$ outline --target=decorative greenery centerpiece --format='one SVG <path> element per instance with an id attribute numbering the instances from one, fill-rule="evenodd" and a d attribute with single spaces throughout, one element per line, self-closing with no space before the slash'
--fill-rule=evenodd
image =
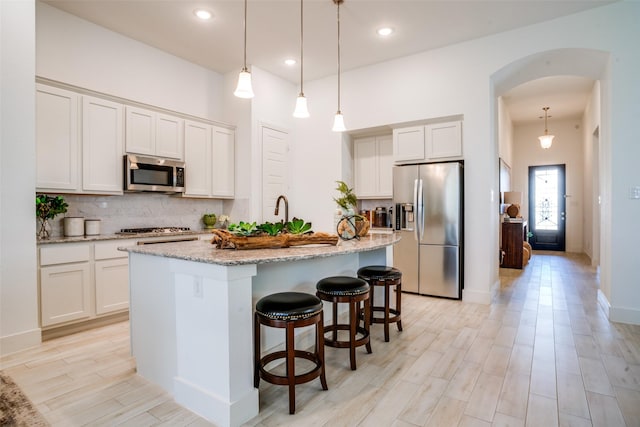
<path id="1" fill-rule="evenodd" d="M 50 236 L 48 220 L 53 219 L 59 214 L 67 212 L 68 205 L 62 196 L 36 195 L 36 215 L 39 221 L 38 236 L 39 239 L 46 239 Z"/>
<path id="2" fill-rule="evenodd" d="M 262 224 L 243 222 L 229 224 L 228 230 L 217 229 L 212 231 L 214 235 L 212 242 L 218 249 L 256 249 L 283 248 L 313 244 L 328 244 L 335 245 L 338 240 L 337 236 L 326 233 L 313 233 L 312 224 L 295 217 L 291 221 L 274 223 L 266 222 Z"/>
<path id="3" fill-rule="evenodd" d="M 350 209 L 353 210 L 355 209 L 357 202 L 357 197 L 353 191 L 353 189 L 348 187 L 348 185 L 343 181 L 335 181 L 339 185 L 335 188 L 340 194 L 339 198 L 334 198 L 334 200 L 337 204 L 343 211 L 345 215 Z"/>
<path id="4" fill-rule="evenodd" d="M 353 189 L 348 186 L 344 181 L 335 181 L 339 185 L 335 188 L 341 195 L 333 199 L 341 209 L 341 214 L 336 214 L 335 223 L 337 232 L 340 237 L 347 240 L 364 236 L 368 233 L 370 226 L 369 221 L 363 216 L 355 214 L 357 202 L 357 197 Z"/>

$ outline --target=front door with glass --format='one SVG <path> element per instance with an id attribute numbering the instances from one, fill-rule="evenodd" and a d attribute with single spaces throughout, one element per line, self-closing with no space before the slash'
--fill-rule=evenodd
<path id="1" fill-rule="evenodd" d="M 533 249 L 544 250 L 565 251 L 565 165 L 529 166 L 529 223 L 530 231 L 534 236 L 529 240 Z"/>

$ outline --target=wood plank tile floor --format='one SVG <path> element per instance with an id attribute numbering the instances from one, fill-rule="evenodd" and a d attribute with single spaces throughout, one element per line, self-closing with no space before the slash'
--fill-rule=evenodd
<path id="1" fill-rule="evenodd" d="M 260 414 L 245 425 L 250 426 L 501 426 L 615 426 L 640 427 L 640 327 L 609 322 L 596 302 L 597 274 L 583 255 L 536 252 L 524 271 L 501 269 L 501 287 L 490 306 L 403 294 L 403 333 L 392 328 L 390 343 L 383 342 L 382 325 L 373 325 L 373 354 L 358 349 L 358 370 L 350 371 L 347 350 L 326 348 L 328 391 L 322 391 L 318 380 L 297 387 L 297 414 L 289 415 L 286 388 L 260 382 Z M 4 357 L 0 365 L 19 384 L 53 426 L 115 425 L 144 426 L 204 426 L 212 424 L 176 404 L 165 392 L 135 375 L 135 363 L 129 355 L 129 323 L 125 322 L 45 342 L 39 347 Z"/>

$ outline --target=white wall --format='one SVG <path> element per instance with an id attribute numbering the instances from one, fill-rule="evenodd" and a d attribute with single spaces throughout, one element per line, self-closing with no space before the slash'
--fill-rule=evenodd
<path id="1" fill-rule="evenodd" d="M 0 217 L 0 356 L 40 343 L 40 336 L 38 317 L 34 202 L 35 172 L 35 31 L 34 2 L 26 1 L 0 1 L 0 105 Z"/>
<path id="2" fill-rule="evenodd" d="M 222 121 L 223 76 L 217 73 L 116 33 L 40 2 L 36 2 L 36 35 L 37 75 L 61 82 L 207 119 Z"/>
<path id="3" fill-rule="evenodd" d="M 581 120 L 556 120 L 550 121 L 548 127 L 551 134 L 555 135 L 552 146 L 545 150 L 540 147 L 538 136 L 544 132 L 544 126 L 542 122 L 514 127 L 514 150 L 512 170 L 512 190 L 523 192 L 523 202 L 521 206 L 521 213 L 524 218 L 529 219 L 529 187 L 528 170 L 529 166 L 533 166 L 557 164 L 565 164 L 566 186 L 566 252 L 583 252 L 583 213 L 584 205 L 583 182 L 584 178 L 583 147 L 583 133 L 581 127 Z"/>
<path id="4" fill-rule="evenodd" d="M 634 270 L 631 254 L 640 232 L 631 219 L 632 214 L 638 217 L 640 203 L 623 199 L 630 185 L 639 181 L 636 168 L 630 164 L 636 156 L 624 155 L 629 150 L 636 154 L 640 146 L 633 143 L 639 131 L 631 116 L 638 117 L 640 105 L 632 100 L 632 94 L 637 98 L 638 50 L 633 44 L 640 36 L 640 28 L 636 25 L 640 16 L 640 3 L 621 2 L 520 29 L 343 73 L 342 80 L 342 108 L 348 129 L 372 127 L 434 117 L 464 114 L 463 137 L 464 142 L 466 201 L 465 300 L 489 302 L 490 288 L 495 282 L 498 270 L 492 256 L 498 249 L 495 210 L 497 199 L 497 131 L 494 127 L 497 113 L 491 106 L 495 104 L 493 93 L 500 95 L 495 73 L 522 58 L 545 51 L 567 47 L 598 49 L 610 52 L 615 60 L 612 64 L 610 98 L 605 99 L 610 109 L 611 126 L 605 121 L 609 134 L 600 137 L 612 152 L 613 167 L 605 172 L 612 175 L 611 185 L 615 190 L 610 209 L 624 208 L 624 222 L 618 216 L 612 227 L 612 237 L 616 247 L 614 257 L 626 266 L 611 273 L 611 280 L 624 290 L 625 299 L 619 299 L 619 304 L 632 306 L 632 313 L 640 324 L 640 291 L 627 284 L 640 282 L 639 273 Z M 305 172 L 298 176 L 316 192 L 309 208 L 330 217 L 333 206 L 330 202 L 332 182 L 326 175 L 340 176 L 341 158 L 339 143 L 330 131 L 331 117 L 335 111 L 335 77 L 306 83 L 306 93 L 316 106 L 307 126 L 300 131 L 315 156 L 298 156 L 295 160 L 297 170 Z M 591 77 L 598 79 L 603 75 L 598 63 Z M 555 63 L 540 63 L 539 67 L 553 68 Z M 519 75 L 526 81 L 526 68 Z M 588 60 L 582 65 L 588 69 Z"/>
<path id="5" fill-rule="evenodd" d="M 600 119 L 600 86 L 599 82 L 595 82 L 586 107 L 582 121 L 584 162 L 584 167 L 585 175 L 583 180 L 584 186 L 584 225 L 583 229 L 584 241 L 584 252 L 592 259 L 592 265 L 597 265 L 599 262 L 599 212 L 600 206 L 598 202 L 599 190 L 600 186 L 599 181 L 599 173 L 598 169 L 599 163 L 599 138 L 593 134 L 599 133 Z"/>

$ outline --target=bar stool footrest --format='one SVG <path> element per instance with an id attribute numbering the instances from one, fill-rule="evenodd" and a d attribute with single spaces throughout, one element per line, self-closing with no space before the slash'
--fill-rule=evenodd
<path id="1" fill-rule="evenodd" d="M 324 340 L 325 345 L 336 348 L 350 348 L 351 344 L 348 340 L 334 340 L 326 337 L 327 333 L 336 331 L 341 330 L 346 331 L 350 331 L 350 325 L 346 324 L 339 324 L 337 325 L 326 325 L 324 328 L 325 335 Z M 354 347 L 356 347 L 367 344 L 369 341 L 369 332 L 364 328 L 359 325 L 356 329 L 356 334 L 361 334 L 361 337 L 356 339 L 354 343 Z"/>
<path id="2" fill-rule="evenodd" d="M 287 351 L 276 351 L 261 358 L 258 367 L 261 378 L 270 383 L 277 385 L 288 385 L 289 381 L 287 375 L 277 375 L 266 370 L 265 366 L 274 361 L 280 359 L 286 359 L 287 355 Z M 318 357 L 313 353 L 301 350 L 294 350 L 295 358 L 300 358 L 308 360 L 314 363 L 315 367 L 304 373 L 295 375 L 295 383 L 296 385 L 305 383 L 319 377 L 322 371 L 322 364 Z"/>

